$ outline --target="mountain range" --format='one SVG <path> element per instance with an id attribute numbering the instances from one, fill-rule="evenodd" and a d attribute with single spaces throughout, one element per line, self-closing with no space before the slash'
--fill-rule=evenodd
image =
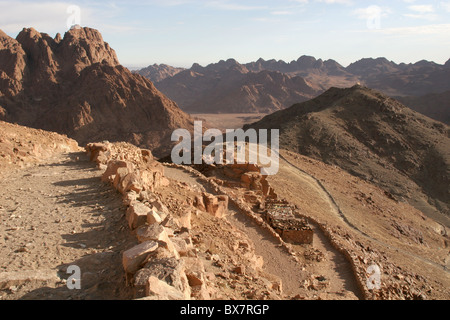
<path id="1" fill-rule="evenodd" d="M 190 69 L 182 71 L 155 84 L 162 92 L 175 101 L 185 112 L 204 113 L 227 113 L 260 112 L 268 113 L 282 109 L 287 105 L 297 102 L 309 100 L 320 92 L 301 77 L 291 76 L 275 71 L 250 72 L 245 66 L 240 64 L 235 59 L 230 59 L 205 67 L 195 64 Z"/>
<path id="2" fill-rule="evenodd" d="M 293 101 L 301 102 L 317 96 L 331 87 L 350 87 L 358 83 L 380 91 L 392 97 L 405 97 L 404 102 L 410 107 L 440 121 L 446 122 L 450 113 L 450 109 L 430 104 L 425 105 L 414 103 L 414 97 L 432 94 L 438 95 L 450 89 L 450 60 L 443 65 L 423 60 L 413 64 L 396 63 L 385 58 L 364 58 L 345 67 L 334 60 L 323 60 L 308 56 L 302 56 L 298 59 L 288 63 L 281 60 L 265 60 L 261 58 L 255 62 L 240 64 L 235 59 L 223 60 L 203 67 L 196 63 L 189 69 L 175 68 L 165 65 L 154 65 L 136 72 L 155 81 L 155 86 L 169 97 L 177 102 L 182 109 L 188 112 L 203 113 L 228 113 L 232 112 L 251 113 L 268 113 L 289 107 Z M 239 99 L 239 104 L 229 103 Z M 436 108 L 445 110 L 441 112 L 434 111 Z M 277 81 L 270 81 L 270 78 L 277 78 Z"/>

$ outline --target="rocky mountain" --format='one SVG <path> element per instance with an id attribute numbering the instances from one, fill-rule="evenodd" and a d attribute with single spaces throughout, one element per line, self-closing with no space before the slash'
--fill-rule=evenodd
<path id="1" fill-rule="evenodd" d="M 251 62 L 244 65 L 252 72 L 259 72 L 265 70 L 276 71 L 293 76 L 300 76 L 307 80 L 311 85 L 322 90 L 326 90 L 331 86 L 351 86 L 358 82 L 358 77 L 348 72 L 344 67 L 334 60 L 331 59 L 323 61 L 322 59 L 317 59 L 311 56 L 304 55 L 299 58 L 288 63 L 281 60 L 277 61 L 273 59 L 266 61 L 261 58 L 255 62 Z"/>
<path id="2" fill-rule="evenodd" d="M 184 68 L 180 68 L 174 67 L 164 64 L 154 64 L 139 70 L 136 72 L 154 82 L 159 82 L 165 79 L 165 78 L 172 77 L 178 73 L 186 69 Z"/>
<path id="3" fill-rule="evenodd" d="M 450 180 L 450 150 L 449 127 L 442 123 L 434 121 L 406 107 L 399 102 L 377 91 L 358 85 L 347 89 L 332 88 L 316 98 L 306 102 L 294 105 L 289 108 L 267 116 L 260 121 L 248 126 L 253 128 L 280 129 L 280 141 L 281 147 L 340 167 L 354 175 L 375 183 L 399 201 L 407 201 L 425 213 L 432 215 L 448 222 L 448 217 L 442 216 L 437 212 L 449 214 L 450 195 L 448 187 Z"/>
<path id="4" fill-rule="evenodd" d="M 317 59 L 311 56 L 307 56 L 303 55 L 297 60 L 292 61 L 288 63 L 281 60 L 276 61 L 274 59 L 266 61 L 261 58 L 255 62 L 251 62 L 244 65 L 253 72 L 263 71 L 261 70 L 277 71 L 283 73 L 305 76 L 309 75 L 311 73 L 321 73 L 339 76 L 347 76 L 351 75 L 344 67 L 334 60 L 331 59 L 323 61 L 322 59 Z"/>
<path id="5" fill-rule="evenodd" d="M 449 81 L 450 77 L 449 62 L 444 65 L 440 65 L 436 63 L 424 60 L 414 63 L 407 64 L 403 63 L 398 64 L 385 58 L 365 58 L 355 62 L 346 67 L 331 59 L 325 61 L 309 56 L 301 56 L 298 60 L 287 63 L 281 60 L 279 61 L 273 60 L 265 61 L 261 58 L 256 62 L 252 62 L 244 65 L 253 72 L 265 70 L 276 71 L 292 75 L 298 75 L 303 77 L 313 85 L 319 86 L 326 90 L 332 86 L 341 87 L 346 87 L 351 86 L 358 82 L 371 88 L 382 91 L 390 95 L 405 96 L 409 95 L 416 96 L 432 93 L 440 93 L 450 89 Z"/>
<path id="6" fill-rule="evenodd" d="M 161 151 L 168 147 L 167 143 L 173 130 L 177 128 L 188 128 L 191 124 L 191 118 L 180 110 L 176 104 L 157 90 L 151 81 L 121 66 L 114 50 L 105 42 L 97 29 L 75 27 L 65 33 L 64 37 L 58 34 L 53 38 L 32 28 L 22 30 L 15 39 L 0 31 L 0 119 L 30 127 L 43 129 L 65 134 L 82 144 L 95 140 L 127 141 L 142 146 L 154 148 Z"/>
<path id="7" fill-rule="evenodd" d="M 178 103 L 184 111 L 203 113 L 249 113 L 253 112 L 268 113 L 282 109 L 293 103 L 300 101 L 305 101 L 317 95 L 320 89 L 314 88 L 301 77 L 291 76 L 274 71 L 250 72 L 246 67 L 235 60 L 231 59 L 203 67 L 195 63 L 191 68 L 155 84 L 159 90 Z"/>
<path id="8" fill-rule="evenodd" d="M 440 65 L 429 61 L 423 60 L 413 64 L 404 64 L 406 63 L 397 64 L 384 58 L 369 59 L 363 59 L 349 65 L 346 70 L 359 77 L 361 83 L 369 87 L 383 92 L 391 96 L 419 96 L 434 93 L 441 93 L 450 89 L 450 69 L 444 65 Z"/>

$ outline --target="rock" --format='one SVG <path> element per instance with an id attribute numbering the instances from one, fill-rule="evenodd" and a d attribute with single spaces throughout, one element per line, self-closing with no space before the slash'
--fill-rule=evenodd
<path id="1" fill-rule="evenodd" d="M 129 191 L 123 198 L 123 204 L 126 206 L 130 206 L 132 203 L 137 201 L 138 195 L 135 191 Z"/>
<path id="2" fill-rule="evenodd" d="M 162 220 L 160 216 L 157 211 L 153 208 L 147 213 L 147 217 L 146 220 L 149 225 L 154 224 L 159 224 L 163 221 Z"/>
<path id="3" fill-rule="evenodd" d="M 162 212 L 166 216 L 170 214 L 170 212 L 168 208 L 158 199 L 152 202 L 151 203 L 152 206 L 157 209 L 158 212 Z"/>
<path id="4" fill-rule="evenodd" d="M 159 300 L 187 300 L 187 297 L 179 290 L 170 285 L 154 276 L 149 276 L 146 287 L 146 296 L 155 296 Z"/>
<path id="5" fill-rule="evenodd" d="M 181 256 L 187 256 L 189 252 L 190 251 L 194 248 L 193 244 L 189 236 L 186 237 L 178 236 L 171 239 L 171 240 L 175 248 L 180 255 Z"/>
<path id="6" fill-rule="evenodd" d="M 203 193 L 203 201 L 205 208 L 206 212 L 207 212 L 216 217 L 220 218 L 224 217 L 226 213 L 228 210 L 228 196 L 223 195 L 215 196 L 207 193 Z"/>
<path id="7" fill-rule="evenodd" d="M 203 196 L 196 196 L 194 200 L 194 205 L 193 203 L 194 207 L 195 207 L 202 211 L 206 212 L 206 208 L 203 200 Z"/>
<path id="8" fill-rule="evenodd" d="M 145 261 L 149 254 L 154 251 L 158 248 L 158 243 L 154 241 L 148 241 L 140 244 L 124 252 L 122 260 L 123 266 L 126 273 L 133 274 L 140 269 L 142 265 Z"/>
<path id="9" fill-rule="evenodd" d="M 178 221 L 181 228 L 191 229 L 191 219 L 192 213 L 190 210 L 187 210 L 175 219 L 179 220 Z"/>
<path id="10" fill-rule="evenodd" d="M 154 160 L 151 150 L 145 149 L 141 149 L 141 154 L 144 161 L 145 162 L 150 162 Z"/>
<path id="11" fill-rule="evenodd" d="M 244 265 L 240 265 L 240 266 L 235 267 L 233 271 L 238 274 L 243 275 L 245 274 L 245 267 Z"/>
<path id="12" fill-rule="evenodd" d="M 171 215 L 170 215 L 166 217 L 162 223 L 161 223 L 164 227 L 169 228 L 173 230 L 177 230 L 181 229 L 180 223 L 179 223 L 178 219 L 175 218 Z"/>
<path id="13" fill-rule="evenodd" d="M 137 236 L 139 242 L 145 242 L 150 240 L 157 241 L 166 241 L 169 239 L 167 233 L 162 225 L 157 224 L 153 224 L 151 225 L 143 225 L 138 228 L 136 232 L 136 236 Z"/>
<path id="14" fill-rule="evenodd" d="M 170 252 L 175 259 L 180 259 L 180 255 L 173 244 L 169 237 L 166 241 L 159 241 L 159 243 L 160 247 L 164 248 L 169 252 Z"/>
<path id="15" fill-rule="evenodd" d="M 145 224 L 148 220 L 148 215 L 152 210 L 147 206 L 138 201 L 134 201 L 127 210 L 126 214 L 126 218 L 128 222 L 130 229 L 134 230 L 140 226 Z"/>
<path id="16" fill-rule="evenodd" d="M 102 176 L 102 181 L 107 182 L 113 182 L 118 169 L 121 168 L 128 168 L 127 172 L 133 172 L 134 170 L 134 166 L 132 163 L 120 160 L 112 160 L 108 162 L 107 167 L 105 171 Z"/>
<path id="17" fill-rule="evenodd" d="M 125 194 L 130 191 L 134 191 L 139 194 L 143 189 L 143 187 L 138 175 L 135 173 L 130 173 L 124 177 L 120 182 L 118 186 L 118 191 L 122 193 L 123 194 Z"/>
<path id="18" fill-rule="evenodd" d="M 186 276 L 188 280 L 189 284 L 191 288 L 191 297 L 200 300 L 210 300 L 211 298 L 206 285 L 206 278 L 205 269 L 203 264 L 201 260 L 197 258 L 193 258 L 189 257 L 190 258 L 182 258 L 185 262 Z"/>
<path id="19" fill-rule="evenodd" d="M 105 144 L 101 143 L 90 143 L 86 145 L 85 149 L 88 154 L 90 157 L 90 161 L 94 161 L 94 162 L 106 164 L 107 158 L 104 153 L 109 150 L 108 149 L 108 148 Z"/>
<path id="20" fill-rule="evenodd" d="M 129 171 L 129 168 L 123 167 L 119 168 L 118 168 L 115 176 L 113 181 L 113 185 L 116 190 L 119 190 L 120 186 L 120 184 L 125 177 L 129 174 L 133 172 Z"/>
<path id="21" fill-rule="evenodd" d="M 154 276 L 172 286 L 183 293 L 186 299 L 189 299 L 191 295 L 191 291 L 185 272 L 185 264 L 183 260 L 174 258 L 170 253 L 165 250 L 160 248 L 155 254 L 150 256 L 147 263 L 144 266 L 148 275 L 150 276 Z"/>
<path id="22" fill-rule="evenodd" d="M 138 228 L 136 232 L 137 237 L 139 242 L 153 241 L 157 241 L 160 247 L 166 248 L 176 259 L 180 259 L 180 255 L 177 250 L 170 238 L 169 239 L 168 233 L 165 228 L 161 225 L 156 223 L 149 225 L 143 225 Z"/>

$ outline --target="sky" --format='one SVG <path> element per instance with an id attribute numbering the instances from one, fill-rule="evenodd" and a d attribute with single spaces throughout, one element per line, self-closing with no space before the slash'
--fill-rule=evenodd
<path id="1" fill-rule="evenodd" d="M 205 65 L 232 58 L 242 63 L 254 61 L 260 58 L 289 61 L 296 60 L 304 54 L 323 59 L 333 59 L 344 66 L 363 58 L 385 57 L 397 63 L 413 63 L 424 59 L 442 64 L 450 58 L 450 0 L 436 1 L 407 0 L 381 1 L 331 0 L 217 0 L 213 1 L 185 0 L 111 1 L 94 0 L 90 1 L 0 1 L 0 29 L 14 38 L 25 27 L 31 27 L 55 37 L 56 33 L 64 34 L 73 24 L 94 28 L 101 32 L 105 41 L 115 50 L 123 66 L 138 68 L 156 63 L 188 68 L 194 63 Z"/>

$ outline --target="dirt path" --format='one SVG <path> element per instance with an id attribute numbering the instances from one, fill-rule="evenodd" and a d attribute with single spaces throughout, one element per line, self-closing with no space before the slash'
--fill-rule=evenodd
<path id="1" fill-rule="evenodd" d="M 132 294 L 125 284 L 124 275 L 121 263 L 121 253 L 137 241 L 126 228 L 121 198 L 111 187 L 101 182 L 99 172 L 87 158 L 84 153 L 62 155 L 36 167 L 28 168 L 18 172 L 6 174 L 0 182 L 0 293 L 1 299 L 125 299 L 132 298 Z M 81 289 L 69 290 L 65 282 L 72 274 L 67 273 L 67 268 L 72 265 L 79 266 L 81 273 Z"/>
<path id="2" fill-rule="evenodd" d="M 281 278 L 283 285 L 283 292 L 289 296 L 293 296 L 298 295 L 311 298 L 314 294 L 311 290 L 304 286 L 305 283 L 317 277 L 322 277 L 328 280 L 329 285 L 325 291 L 329 293 L 340 295 L 344 298 L 354 299 L 362 297 L 352 273 L 350 265 L 343 255 L 338 252 L 329 242 L 323 233 L 318 227 L 314 227 L 314 239 L 312 248 L 321 252 L 324 256 L 323 261 L 310 263 L 297 262 L 281 247 L 279 242 L 266 230 L 259 226 L 235 206 L 230 203 L 229 208 L 228 220 L 235 227 L 244 232 L 255 245 L 256 254 L 262 256 L 264 260 L 264 268 L 266 272 L 273 274 Z M 167 177 L 187 183 L 200 189 L 206 190 L 209 187 L 199 179 L 181 169 L 167 167 L 165 173 Z M 301 257 L 307 249 L 311 249 L 309 246 L 294 246 Z M 344 291 L 349 291 L 350 293 L 343 294 Z M 213 193 L 210 189 L 206 191 Z"/>
<path id="3" fill-rule="evenodd" d="M 445 272 L 449 272 L 446 266 L 441 264 L 436 263 L 430 260 L 423 257 L 386 243 L 372 237 L 358 228 L 358 227 L 351 223 L 345 214 L 336 202 L 334 198 L 321 182 L 316 178 L 287 160 L 284 156 L 280 154 L 280 158 L 283 163 L 288 166 L 292 169 L 292 175 L 296 175 L 307 181 L 313 188 L 317 190 L 317 194 L 321 196 L 321 198 L 327 202 L 331 212 L 337 216 L 348 226 L 352 229 L 357 232 L 364 237 L 386 248 L 396 250 L 396 251 L 409 256 L 415 259 L 418 259 L 427 264 L 431 266 L 436 267 L 441 269 Z"/>

